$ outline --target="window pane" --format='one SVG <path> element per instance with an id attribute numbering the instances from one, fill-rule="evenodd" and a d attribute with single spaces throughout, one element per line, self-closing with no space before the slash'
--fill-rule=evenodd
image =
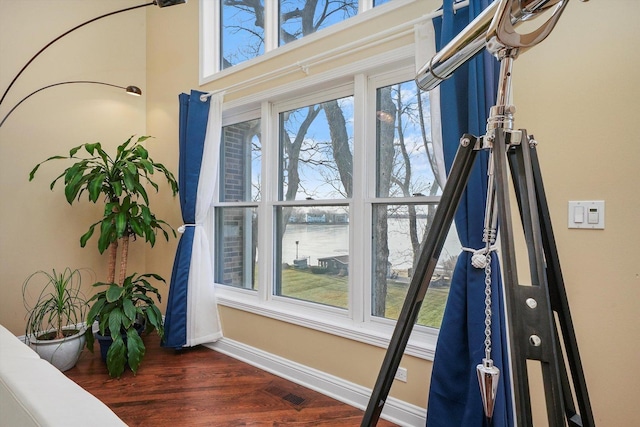
<path id="1" fill-rule="evenodd" d="M 221 13 L 220 22 L 222 27 L 221 32 L 221 70 L 249 59 L 256 57 L 264 53 L 264 0 L 255 0 L 253 1 L 221 1 Z"/>
<path id="2" fill-rule="evenodd" d="M 349 215 L 347 206 L 316 206 L 312 207 L 277 207 L 278 224 L 277 259 L 278 272 L 274 294 L 331 306 L 343 308 L 348 308 L 349 241 Z"/>
<path id="3" fill-rule="evenodd" d="M 216 208 L 216 215 L 216 268 L 216 282 L 236 287 L 256 290 L 256 269 L 258 255 L 257 251 L 258 221 L 256 208 L 247 208 L 234 207 L 230 208 Z"/>
<path id="4" fill-rule="evenodd" d="M 296 40 L 348 18 L 357 14 L 358 10 L 358 0 L 353 0 L 279 0 L 279 30 L 280 38 L 279 45 L 283 45 L 292 41 Z"/>
<path id="5" fill-rule="evenodd" d="M 382 4 L 388 3 L 391 0 L 374 0 L 373 3 L 373 7 L 378 6 Z"/>
<path id="6" fill-rule="evenodd" d="M 436 163 L 433 144 L 431 136 L 429 96 L 427 92 L 419 91 L 415 82 L 411 81 L 380 88 L 377 92 L 377 197 L 409 197 L 419 195 L 428 195 L 433 196 L 441 194 L 442 183 L 439 183 L 434 172 Z"/>
<path id="7" fill-rule="evenodd" d="M 221 178 L 220 201 L 226 202 L 243 201 L 260 201 L 261 148 L 260 119 L 249 121 L 223 127 L 222 134 L 222 144 Z"/>
<path id="8" fill-rule="evenodd" d="M 372 302 L 372 315 L 397 320 L 405 298 L 414 269 L 420 255 L 420 245 L 432 221 L 437 205 L 375 205 L 373 212 L 373 246 L 372 263 L 373 267 Z M 440 327 L 445 302 L 448 295 L 452 273 L 461 245 L 452 226 L 443 249 L 418 317 L 418 324 L 438 328 Z"/>
<path id="9" fill-rule="evenodd" d="M 350 197 L 352 191 L 353 115 L 353 97 L 351 96 L 280 113 L 280 153 L 281 158 L 280 179 L 280 200 L 329 199 L 340 199 Z"/>

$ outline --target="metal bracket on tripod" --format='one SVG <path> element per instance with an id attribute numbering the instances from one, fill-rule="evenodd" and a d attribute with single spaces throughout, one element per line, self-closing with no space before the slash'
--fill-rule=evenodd
<path id="1" fill-rule="evenodd" d="M 500 242 L 506 315 L 509 333 L 510 363 L 514 405 L 514 420 L 519 427 L 533 426 L 529 382 L 528 361 L 540 361 L 549 426 L 595 427 L 561 271 L 534 140 L 525 130 L 513 130 L 514 107 L 509 104 L 513 61 L 518 55 L 520 48 L 527 49 L 540 42 L 551 32 L 568 0 L 521 0 L 519 4 L 530 6 L 518 9 L 514 0 L 501 0 L 495 2 L 429 62 L 415 80 L 422 89 L 432 89 L 445 76 L 449 76 L 461 63 L 459 56 L 471 56 L 477 51 L 478 41 L 485 36 L 495 56 L 500 60 L 500 74 L 495 106 L 491 108 L 486 136 L 463 135 L 437 210 L 425 240 L 399 317 L 361 425 L 365 427 L 376 425 L 398 368 L 456 211 L 471 172 L 477 152 L 482 149 L 490 149 L 490 187 L 488 193 L 495 199 L 488 202 L 487 211 L 493 215 L 494 200 L 500 225 Z M 529 257 L 531 285 L 521 285 L 518 279 L 511 207 L 509 199 L 509 174 L 515 191 Z M 510 20 L 526 20 L 534 13 L 556 6 L 555 14 L 538 30 L 520 39 L 514 32 Z"/>

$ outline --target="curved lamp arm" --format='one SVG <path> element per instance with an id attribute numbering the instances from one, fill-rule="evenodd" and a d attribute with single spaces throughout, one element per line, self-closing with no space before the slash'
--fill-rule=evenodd
<path id="1" fill-rule="evenodd" d="M 19 77 L 25 70 L 40 54 L 57 41 L 70 33 L 82 27 L 100 19 L 123 12 L 153 5 L 157 5 L 160 7 L 171 6 L 177 4 L 186 3 L 186 0 L 153 0 L 151 2 L 115 11 L 93 18 L 72 28 L 54 39 L 47 44 L 36 53 L 22 68 L 12 80 L 0 99 L 0 105 L 1 105 L 12 86 Z"/>
<path id="2" fill-rule="evenodd" d="M 137 86 L 129 86 L 125 87 L 103 82 L 79 80 L 80 81 L 72 81 L 60 82 L 48 85 L 38 89 L 32 92 L 20 100 L 5 116 L 0 123 L 0 128 L 7 119 L 13 112 L 20 105 L 29 98 L 39 92 L 49 88 L 61 85 L 82 83 L 85 84 L 96 84 L 114 87 L 116 88 L 123 89 L 129 94 L 137 96 L 141 96 L 142 92 Z"/>

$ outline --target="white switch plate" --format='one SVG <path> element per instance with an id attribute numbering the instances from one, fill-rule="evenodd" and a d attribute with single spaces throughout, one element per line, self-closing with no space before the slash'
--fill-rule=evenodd
<path id="1" fill-rule="evenodd" d="M 605 229 L 605 202 L 601 200 L 599 201 L 568 201 L 568 228 L 593 229 Z"/>

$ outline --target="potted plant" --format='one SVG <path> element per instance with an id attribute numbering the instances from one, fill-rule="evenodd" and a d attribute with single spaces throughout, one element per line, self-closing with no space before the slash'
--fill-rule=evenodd
<path id="1" fill-rule="evenodd" d="M 134 273 L 124 279 L 123 284 L 107 283 L 97 283 L 93 286 L 107 287 L 94 295 L 88 302 L 94 302 L 87 317 L 88 326 L 98 319 L 99 325 L 99 333 L 98 337 L 101 347 L 101 352 L 106 362 L 111 376 L 118 377 L 123 373 L 127 364 L 133 372 L 137 372 L 145 352 L 145 346 L 139 334 L 145 330 L 150 331 L 155 329 L 159 335 L 163 336 L 162 314 L 156 306 L 152 297 L 161 298 L 157 288 L 151 285 L 148 279 L 152 278 L 164 282 L 163 278 L 154 274 L 148 274 L 138 275 Z M 87 346 L 93 350 L 93 335 L 87 335 Z"/>
<path id="2" fill-rule="evenodd" d="M 86 143 L 71 149 L 68 156 L 53 156 L 35 166 L 29 176 L 29 180 L 33 179 L 40 166 L 48 161 L 64 159 L 75 161 L 49 185 L 52 190 L 59 180 L 63 180 L 66 200 L 70 204 L 80 200 L 84 194 L 93 203 L 104 203 L 103 215 L 79 238 L 82 248 L 98 229 L 98 249 L 100 253 L 108 252 L 107 280 L 94 285 L 108 287 L 90 299 L 92 305 L 87 320 L 89 327 L 99 315 L 99 333 L 111 337 L 113 344 L 108 350 L 107 363 L 109 374 L 117 378 L 121 375 L 127 362 L 132 371 L 136 372 L 144 354 L 144 343 L 134 335 L 137 317 L 147 320 L 145 328 L 149 331 L 154 329 L 162 336 L 162 319 L 152 297 L 161 298 L 157 289 L 151 286 L 148 279 L 165 280 L 155 274 L 127 275 L 127 268 L 130 239 L 142 238 L 153 247 L 159 232 L 169 241 L 169 231 L 176 237 L 173 228 L 164 221 L 157 218 L 150 209 L 146 185 L 159 190 L 158 184 L 152 179 L 155 172 L 159 172 L 167 182 L 174 196 L 178 193 L 178 184 L 173 174 L 163 165 L 152 160 L 142 143 L 151 137 L 143 136 L 134 141 L 133 136 L 118 147 L 112 157 L 103 149 L 100 143 Z M 87 346 L 92 352 L 94 342 L 92 332 L 87 331 Z M 116 260 L 119 253 L 120 259 L 117 281 L 116 276 Z M 124 347 L 123 333 L 129 339 Z"/>
<path id="3" fill-rule="evenodd" d="M 25 281 L 22 288 L 23 301 L 28 312 L 28 317 L 25 332 L 27 342 L 40 356 L 62 371 L 66 371 L 75 365 L 85 344 L 85 316 L 88 305 L 81 291 L 81 270 L 66 268 L 59 274 L 55 269 L 51 272 L 43 271 L 38 271 L 30 275 Z"/>

